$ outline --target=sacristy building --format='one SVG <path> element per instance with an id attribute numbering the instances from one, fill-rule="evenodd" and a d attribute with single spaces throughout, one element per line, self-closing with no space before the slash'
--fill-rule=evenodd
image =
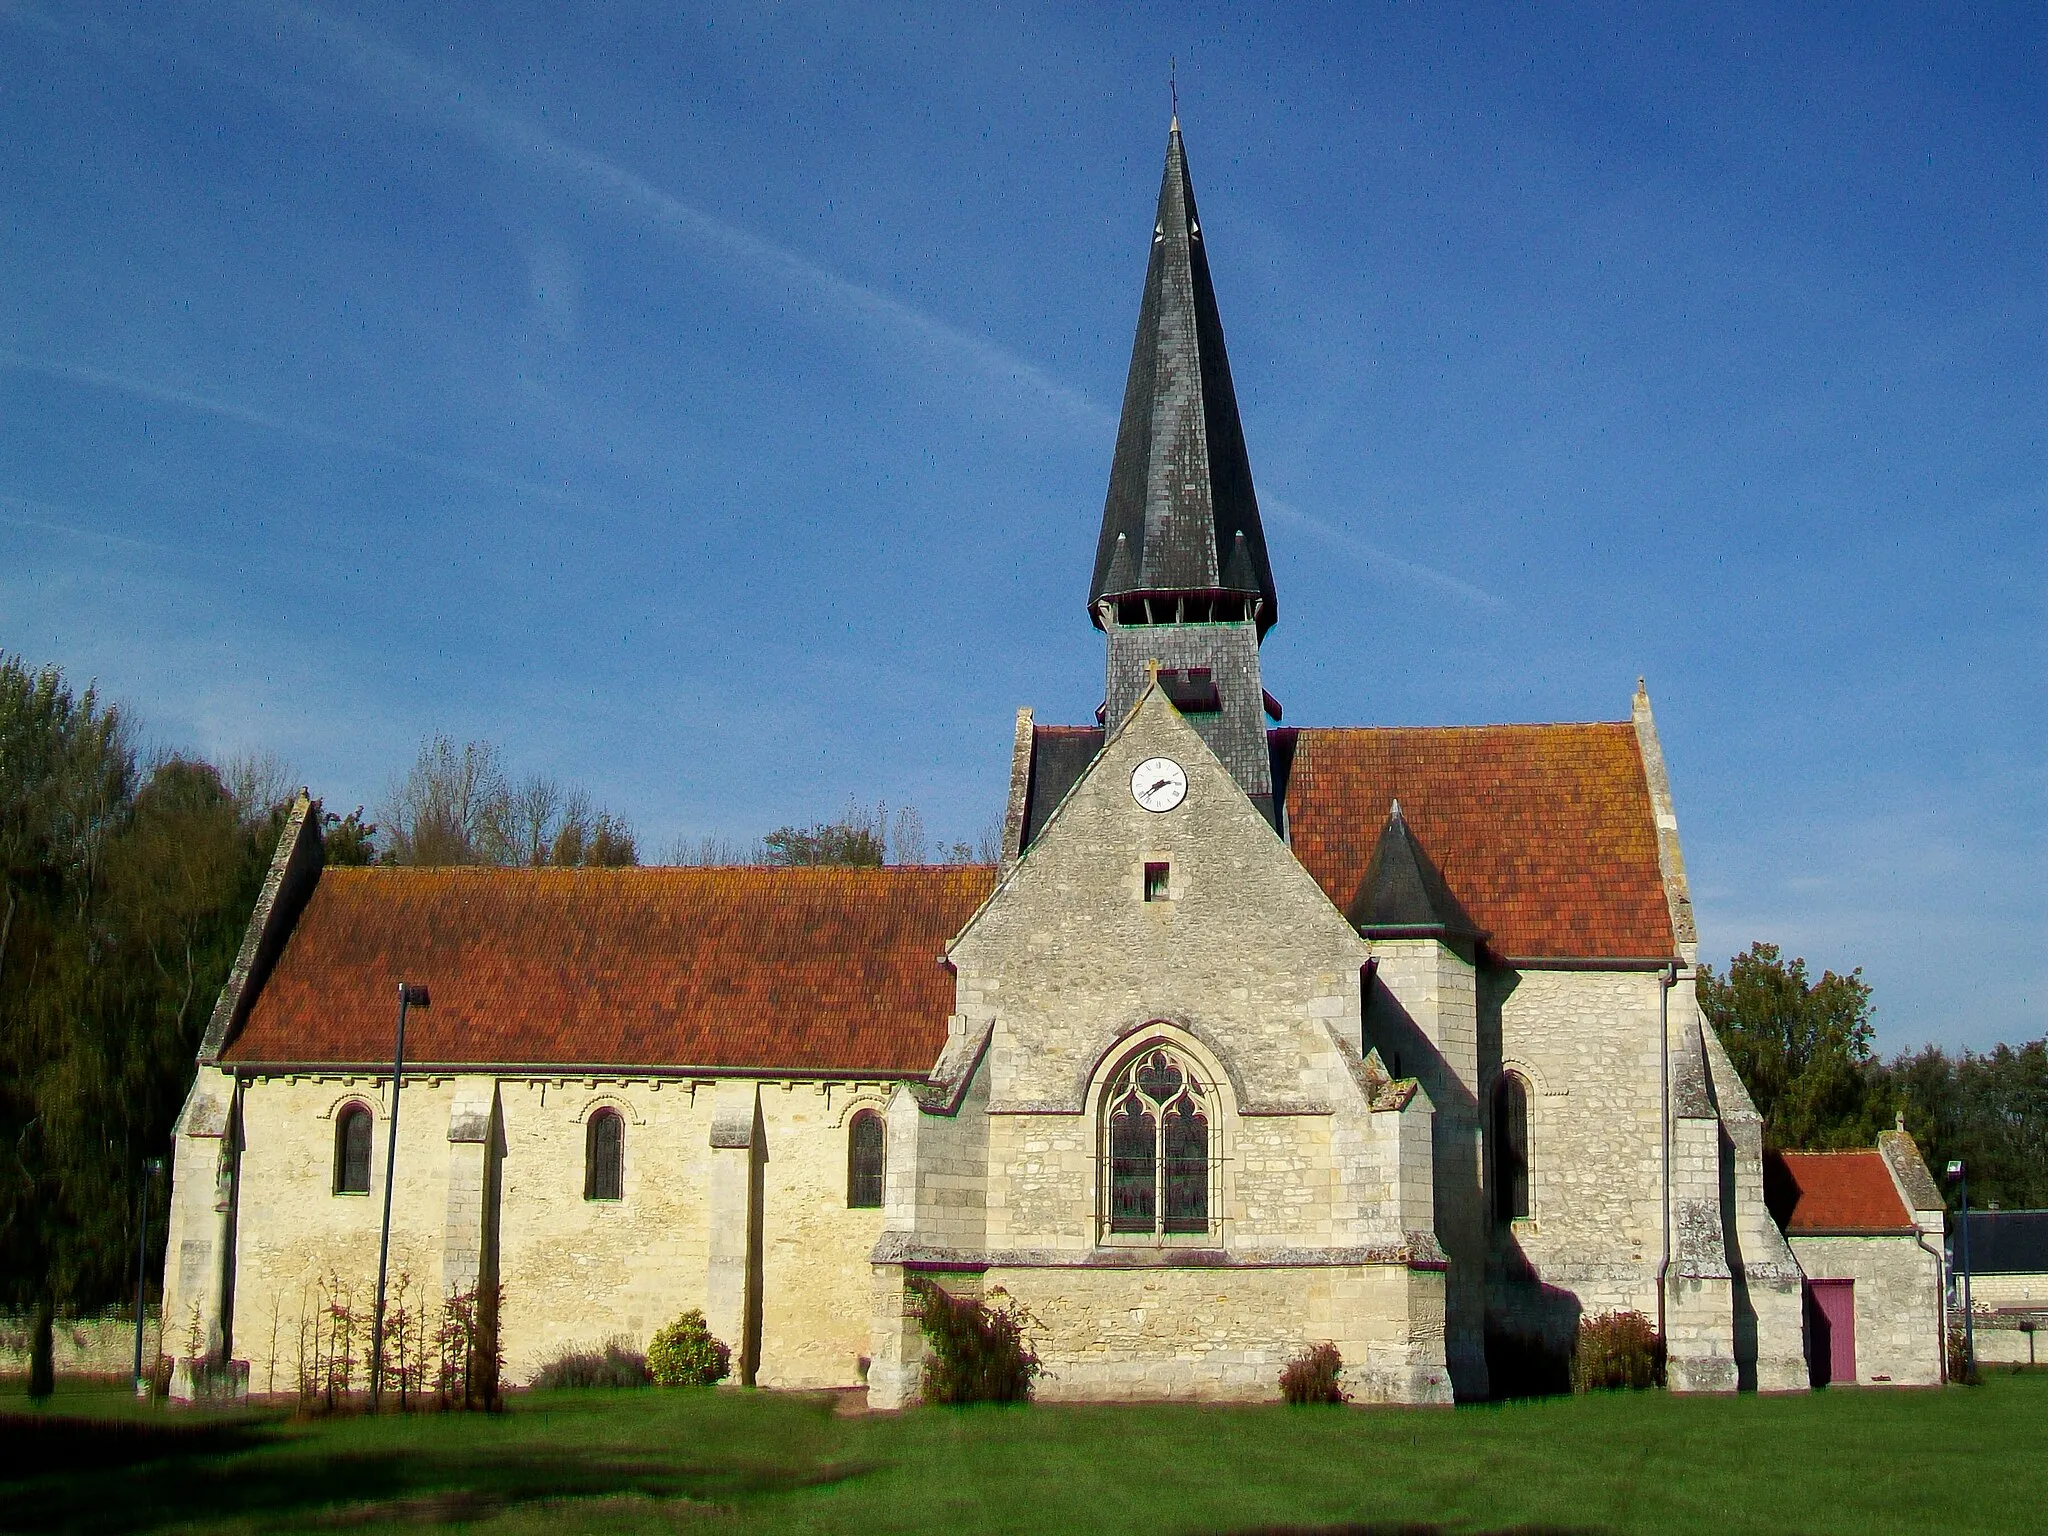
<path id="1" fill-rule="evenodd" d="M 956 1292 L 1006 1291 L 1036 1316 L 1044 1398 L 1264 1399 L 1301 1346 L 1334 1341 L 1354 1398 L 1424 1404 L 1489 1395 L 1489 1340 L 1567 1340 L 1581 1316 L 1632 1308 L 1660 1322 L 1678 1390 L 1805 1387 L 1802 1269 L 1765 1204 L 1760 1121 L 1694 1000 L 1695 935 L 1671 792 L 1645 693 L 1616 721 L 1470 728 L 1282 727 L 1259 658 L 1280 612 L 1178 124 L 1172 130 L 1086 610 L 1107 643 L 1105 703 L 1095 725 L 1018 723 L 999 867 L 323 870 L 317 810 L 301 797 L 207 1035 L 177 1134 L 165 1336 L 247 1364 L 252 1390 L 291 1390 L 300 1333 L 325 1281 L 373 1294 L 384 1192 L 392 1184 L 391 1268 L 418 1298 L 495 1283 L 509 1381 L 568 1348 L 648 1336 L 684 1307 L 701 1306 L 749 1381 L 785 1387 L 867 1386 L 878 1407 L 914 1397 L 921 1350 L 905 1287 L 921 1274 Z M 411 1017 L 394 1160 L 387 1163 L 396 986 L 431 989 Z"/>

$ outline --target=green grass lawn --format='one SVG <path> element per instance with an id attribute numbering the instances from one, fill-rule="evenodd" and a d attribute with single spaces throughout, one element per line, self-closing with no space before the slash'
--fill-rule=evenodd
<path id="1" fill-rule="evenodd" d="M 296 1422 L 266 1413 L 207 1415 L 136 1406 L 121 1390 L 63 1387 L 45 1410 L 30 1411 L 17 1384 L 0 1388 L 0 1530 L 90 1532 L 473 1528 L 490 1532 L 709 1531 L 1242 1532 L 1281 1529 L 1819 1532 L 2037 1530 L 2048 1524 L 2048 1375 L 1996 1375 L 1980 1390 L 1828 1392 L 1797 1398 L 1696 1399 L 1629 1393 L 1445 1410 L 1128 1407 L 924 1410 L 893 1416 L 834 1416 L 830 1399 L 762 1393 L 667 1391 L 533 1393 L 518 1397 L 503 1416 L 395 1416 Z"/>

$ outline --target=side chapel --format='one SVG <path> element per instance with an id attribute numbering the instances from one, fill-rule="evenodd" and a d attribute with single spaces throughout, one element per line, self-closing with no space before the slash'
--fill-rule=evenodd
<path id="1" fill-rule="evenodd" d="M 1647 693 L 1614 722 L 1434 728 L 1287 727 L 1261 679 L 1261 646 L 1280 614 L 1178 122 L 1172 128 L 1086 611 L 1107 642 L 1105 700 L 1094 725 L 1043 725 L 1019 711 L 1000 866 L 874 868 L 324 869 L 317 808 L 301 795 L 205 1039 L 176 1135 L 165 1337 L 247 1365 L 251 1390 L 290 1390 L 299 1333 L 324 1281 L 374 1291 L 382 1197 L 392 1182 L 392 1267 L 419 1296 L 496 1283 L 509 1382 L 567 1348 L 648 1336 L 685 1306 L 701 1306 L 746 1383 L 866 1387 L 882 1408 L 914 1398 L 922 1343 L 905 1301 L 913 1276 L 968 1294 L 1001 1287 L 1037 1316 L 1045 1398 L 1265 1399 L 1302 1345 L 1335 1342 L 1354 1398 L 1413 1404 L 1488 1397 L 1488 1338 L 1567 1340 L 1580 1317 L 1627 1307 L 1657 1321 L 1675 1390 L 1805 1389 L 1801 1268 L 1765 1203 L 1760 1119 L 1694 999 L 1697 946 L 1671 791 Z M 431 989 L 411 1020 L 394 1161 L 386 1162 L 396 988 Z"/>

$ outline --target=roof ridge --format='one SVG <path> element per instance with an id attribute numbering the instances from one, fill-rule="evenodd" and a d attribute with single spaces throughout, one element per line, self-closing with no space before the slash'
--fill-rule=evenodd
<path id="1" fill-rule="evenodd" d="M 1475 732 L 1509 730 L 1581 729 L 1596 727 L 1633 729 L 1633 722 L 1625 720 L 1598 720 L 1582 721 L 1561 720 L 1557 721 L 1505 721 L 1470 724 L 1418 725 L 1327 725 L 1299 724 L 1290 728 L 1313 734 L 1421 732 L 1437 733 L 1459 731 Z"/>

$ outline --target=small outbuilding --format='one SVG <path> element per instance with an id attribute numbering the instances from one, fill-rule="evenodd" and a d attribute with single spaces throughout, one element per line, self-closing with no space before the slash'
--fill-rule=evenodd
<path id="1" fill-rule="evenodd" d="M 1807 1356 L 1812 1385 L 1938 1385 L 1944 1380 L 1944 1209 L 1939 1191 L 1909 1133 L 1885 1132 L 1873 1150 L 1775 1153 L 1766 1157 L 1766 1199 L 1804 1274 Z"/>
<path id="2" fill-rule="evenodd" d="M 2048 1330 L 2048 1210 L 1972 1211 L 1968 1218 L 1968 1262 L 1977 1359 L 1982 1363 L 2038 1365 L 2037 1330 Z M 1959 1273 L 1965 1258 L 1958 1244 L 1952 1258 Z"/>

